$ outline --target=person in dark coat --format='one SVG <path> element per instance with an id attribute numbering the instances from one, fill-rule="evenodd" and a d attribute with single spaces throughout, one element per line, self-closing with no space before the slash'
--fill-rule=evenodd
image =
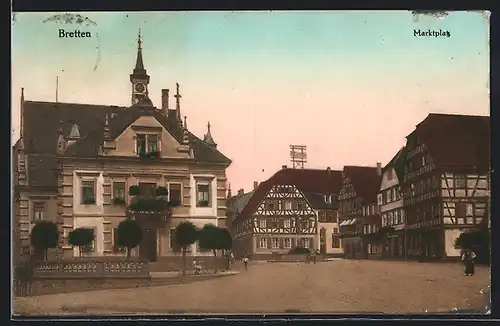
<path id="1" fill-rule="evenodd" d="M 464 263 L 465 267 L 465 268 L 464 272 L 465 276 L 470 276 L 474 275 L 475 271 L 475 260 L 476 256 L 474 252 L 469 249 L 465 249 L 462 255 L 462 262 Z"/>

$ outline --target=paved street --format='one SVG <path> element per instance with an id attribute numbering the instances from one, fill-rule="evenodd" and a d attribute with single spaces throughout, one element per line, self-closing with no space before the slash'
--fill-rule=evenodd
<path id="1" fill-rule="evenodd" d="M 62 305 L 87 306 L 87 314 L 166 313 L 180 311 L 199 313 L 283 313 L 289 309 L 307 313 L 367 313 L 371 312 L 388 313 L 415 313 L 448 311 L 453 308 L 468 309 L 482 307 L 483 297 L 480 291 L 487 288 L 489 281 L 489 269 L 478 266 L 476 276 L 466 278 L 462 273 L 462 265 L 450 263 L 431 263 L 339 260 L 314 264 L 283 263 L 279 264 L 256 262 L 251 263 L 248 271 L 241 270 L 241 265 L 234 266 L 242 272 L 233 276 L 187 284 L 141 288 L 72 293 L 25 298 L 16 298 L 14 302 L 16 311 L 26 314 L 61 314 Z"/>

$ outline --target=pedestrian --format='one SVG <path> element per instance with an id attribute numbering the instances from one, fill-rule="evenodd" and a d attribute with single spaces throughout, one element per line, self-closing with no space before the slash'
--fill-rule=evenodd
<path id="1" fill-rule="evenodd" d="M 462 260 L 463 264 L 464 262 L 465 268 L 464 272 L 465 276 L 470 276 L 474 275 L 475 271 L 475 260 L 476 256 L 474 252 L 470 249 L 467 249 L 463 251 Z"/>
<path id="2" fill-rule="evenodd" d="M 249 269 L 248 268 L 248 266 L 249 258 L 247 256 L 243 256 L 245 257 L 241 260 L 243 261 L 245 270 Z"/>
<path id="3" fill-rule="evenodd" d="M 235 259 L 234 253 L 232 252 L 230 252 L 230 257 L 232 262 L 234 263 Z"/>

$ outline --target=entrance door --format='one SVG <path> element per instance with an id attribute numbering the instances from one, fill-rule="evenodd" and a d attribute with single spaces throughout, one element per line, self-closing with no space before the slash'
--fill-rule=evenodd
<path id="1" fill-rule="evenodd" d="M 152 262 L 156 261 L 157 257 L 157 229 L 145 229 L 143 235 L 143 239 L 141 244 L 139 247 L 139 255 L 141 259 L 147 260 Z"/>
<path id="2" fill-rule="evenodd" d="M 322 254 L 326 254 L 326 230 L 325 228 L 321 228 L 320 233 L 320 253 Z"/>

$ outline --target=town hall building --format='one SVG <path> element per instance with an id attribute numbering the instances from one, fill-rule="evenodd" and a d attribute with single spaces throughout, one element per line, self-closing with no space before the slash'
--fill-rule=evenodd
<path id="1" fill-rule="evenodd" d="M 169 89 L 163 89 L 161 95 L 161 106 L 155 107 L 149 95 L 148 89 L 150 78 L 144 66 L 141 39 L 139 34 L 136 64 L 130 77 L 131 89 L 131 105 L 126 107 L 69 103 L 27 101 L 21 94 L 21 137 L 13 147 L 14 221 L 15 250 L 17 254 L 29 245 L 29 234 L 34 224 L 40 220 L 51 220 L 56 222 L 60 231 L 60 246 L 48 255 L 67 258 L 79 256 L 78 248 L 69 247 L 67 237 L 71 230 L 81 227 L 93 229 L 95 236 L 89 255 L 122 255 L 123 248 L 117 247 L 116 232 L 118 224 L 127 217 L 136 219 L 143 229 L 143 241 L 132 254 L 154 262 L 158 257 L 175 255 L 177 251 L 172 231 L 180 222 L 188 220 L 200 228 L 207 223 L 225 227 L 226 211 L 226 170 L 232 161 L 219 151 L 212 135 L 209 123 L 207 133 L 202 140 L 189 131 L 186 116 L 182 117 L 180 85 L 176 84 L 175 108 L 169 108 Z M 127 207 L 138 197 L 154 197 L 159 186 L 168 189 L 168 201 L 174 201 L 179 204 L 169 212 L 131 212 Z M 194 244 L 190 249 L 191 255 L 199 255 Z"/>

